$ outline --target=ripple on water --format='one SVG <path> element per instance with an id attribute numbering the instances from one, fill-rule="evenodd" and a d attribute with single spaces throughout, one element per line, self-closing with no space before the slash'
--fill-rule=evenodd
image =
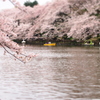
<path id="1" fill-rule="evenodd" d="M 18 61 L 14 61 L 13 59 L 3 55 L 1 53 L 3 53 L 3 49 L 0 48 L 0 53 L 1 58 L 0 61 L 0 99 L 3 100 L 97 100 L 95 99 L 100 100 L 100 72 L 100 58 L 99 53 L 100 53 L 98 48 L 90 48 L 90 49 L 82 47 L 47 47 L 31 46 L 27 46 L 26 49 L 27 51 L 32 52 L 38 53 L 39 55 L 30 62 L 26 64 L 23 64 Z"/>

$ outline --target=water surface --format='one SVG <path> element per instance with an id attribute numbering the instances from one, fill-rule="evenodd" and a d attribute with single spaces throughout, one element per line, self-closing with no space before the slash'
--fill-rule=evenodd
<path id="1" fill-rule="evenodd" d="M 14 58 L 9 55 L 3 55 L 3 50 L 4 49 L 0 48 L 0 76 L 0 100 L 100 100 L 100 47 L 53 47 L 33 46 L 26 46 L 25 49 L 28 52 L 32 53 L 36 53 L 39 55 L 30 62 L 24 64 L 19 61 L 15 61 Z"/>

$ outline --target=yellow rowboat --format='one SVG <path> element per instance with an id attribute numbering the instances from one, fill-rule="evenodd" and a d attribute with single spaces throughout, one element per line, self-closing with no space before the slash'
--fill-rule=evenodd
<path id="1" fill-rule="evenodd" d="M 45 43 L 44 46 L 56 46 L 56 43 L 52 43 L 48 42 L 50 43 Z"/>

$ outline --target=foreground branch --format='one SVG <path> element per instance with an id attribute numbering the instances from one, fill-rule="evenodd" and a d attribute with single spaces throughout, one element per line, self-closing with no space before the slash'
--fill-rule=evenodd
<path id="1" fill-rule="evenodd" d="M 24 63 L 26 63 L 24 61 L 20 59 L 10 52 L 4 47 L 4 44 L 3 46 L 0 42 L 0 44 L 4 49 L 7 53 L 11 55 L 20 61 Z"/>
<path id="2" fill-rule="evenodd" d="M 37 56 L 37 54 L 33 54 L 27 55 L 21 53 L 19 54 L 23 56 L 18 57 L 14 54 L 13 54 L 6 49 L 4 45 L 0 43 L 0 44 L 8 54 L 12 55 L 13 57 L 22 62 L 25 63 L 31 60 L 32 60 L 33 57 Z"/>

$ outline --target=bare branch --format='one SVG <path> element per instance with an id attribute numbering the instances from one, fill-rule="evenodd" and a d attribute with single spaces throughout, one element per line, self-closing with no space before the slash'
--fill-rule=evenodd
<path id="1" fill-rule="evenodd" d="M 20 10 L 26 13 L 28 13 L 23 9 L 22 9 L 16 4 L 11 0 L 9 0 L 12 4 Z"/>

